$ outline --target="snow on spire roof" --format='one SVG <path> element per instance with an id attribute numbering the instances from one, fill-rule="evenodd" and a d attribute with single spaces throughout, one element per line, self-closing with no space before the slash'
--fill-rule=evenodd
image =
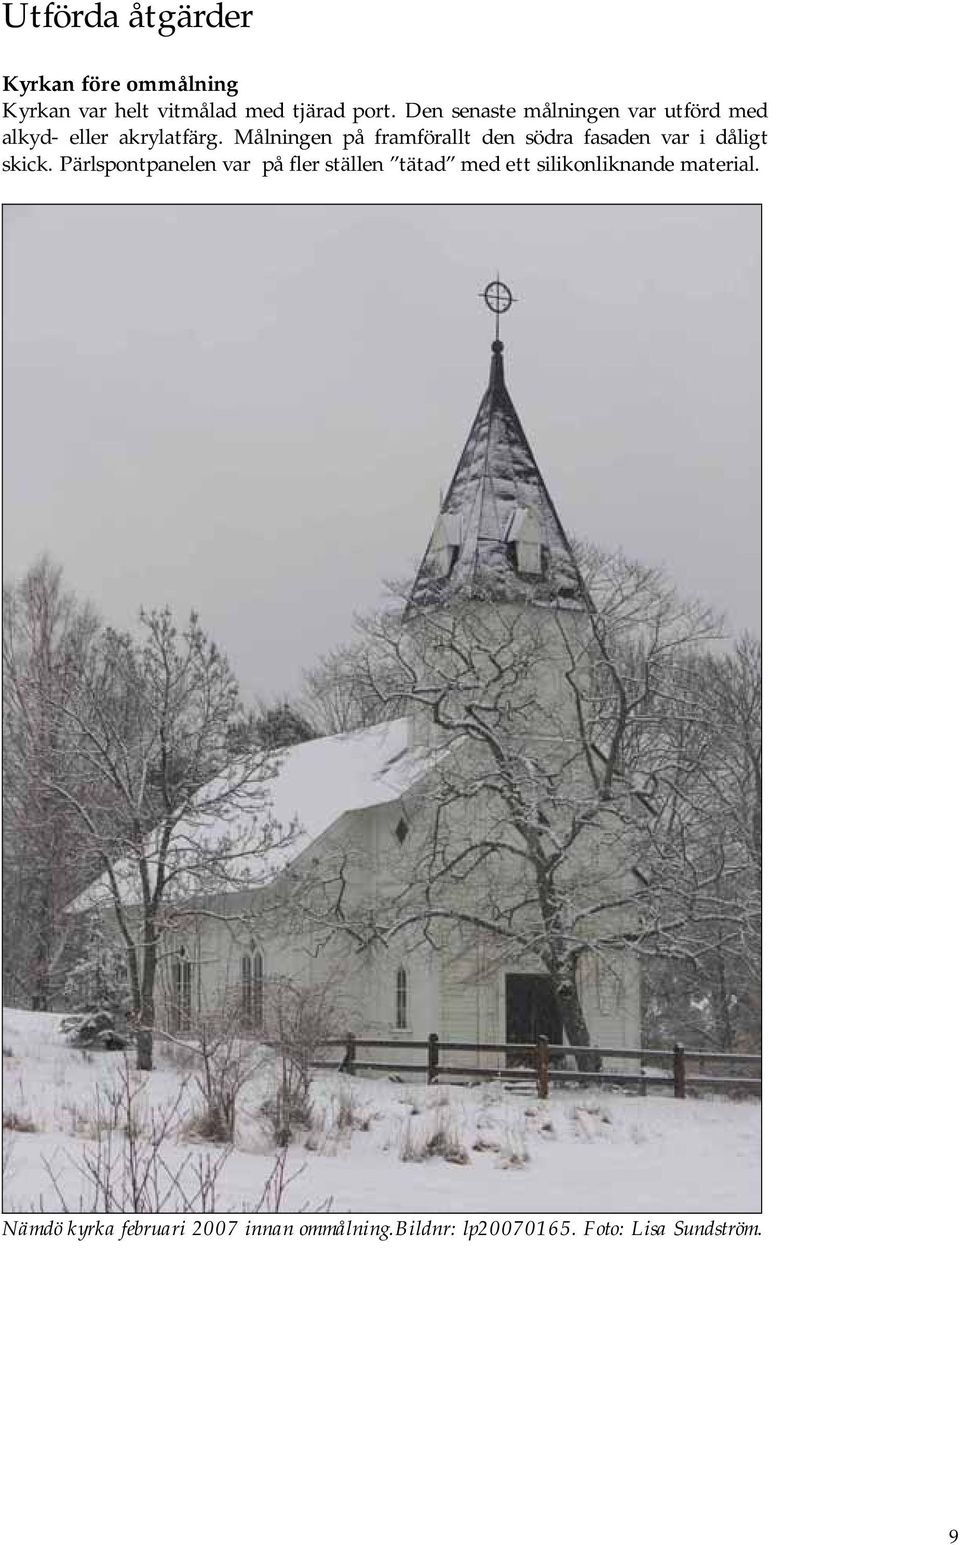
<path id="1" fill-rule="evenodd" d="M 524 599 L 589 608 L 590 596 L 505 384 L 502 341 L 493 342 L 490 377 L 409 597 L 408 610 L 461 598 Z"/>

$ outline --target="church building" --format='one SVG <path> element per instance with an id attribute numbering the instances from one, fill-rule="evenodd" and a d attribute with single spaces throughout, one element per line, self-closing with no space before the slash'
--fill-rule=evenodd
<path id="1" fill-rule="evenodd" d="M 159 1020 L 180 1034 L 232 995 L 252 1029 L 269 1033 L 272 994 L 280 983 L 315 992 L 331 1016 L 331 1031 L 398 1042 L 384 1057 L 403 1063 L 403 1041 L 431 1034 L 472 1047 L 464 1061 L 502 1067 L 506 1053 L 475 1048 L 547 1036 L 557 1044 L 586 1033 L 592 1046 L 634 1048 L 640 1044 L 641 969 L 628 948 L 601 948 L 615 904 L 618 860 L 602 830 L 577 832 L 577 729 L 570 691 L 588 651 L 593 601 L 507 388 L 498 318 L 486 387 L 393 636 L 397 662 L 409 675 L 403 713 L 361 730 L 302 743 L 278 753 L 278 771 L 268 790 L 272 814 L 281 826 L 297 823 L 295 840 L 244 874 L 240 887 L 182 910 L 176 934 L 167 936 Z M 555 834 L 562 827 L 578 834 L 576 868 Z M 509 306 L 509 291 L 497 282 L 492 311 Z M 553 892 L 564 861 L 567 889 Z"/>

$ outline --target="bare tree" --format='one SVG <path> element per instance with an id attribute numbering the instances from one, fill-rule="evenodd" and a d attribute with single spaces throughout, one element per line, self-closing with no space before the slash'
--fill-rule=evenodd
<path id="1" fill-rule="evenodd" d="M 3 902 L 4 1001 L 26 1003 L 36 1010 L 47 1010 L 53 1001 L 69 933 L 68 902 L 92 875 L 89 857 L 70 843 L 70 816 L 50 787 L 55 780 L 79 795 L 84 783 L 84 769 L 71 761 L 60 710 L 67 679 L 86 656 L 99 626 L 95 612 L 64 587 L 61 569 L 45 556 L 36 562 L 19 583 L 4 590 L 3 639 Z"/>
<path id="2" fill-rule="evenodd" d="M 239 753 L 254 747 L 278 750 L 308 741 L 316 736 L 317 731 L 300 710 L 283 698 L 271 704 L 260 702 L 255 709 L 249 709 L 231 731 L 231 747 Z"/>
<path id="3" fill-rule="evenodd" d="M 691 773 L 687 783 L 686 805 L 697 812 L 703 847 L 712 857 L 711 903 L 683 954 L 653 965 L 648 974 L 647 1000 L 651 1016 L 666 1019 L 672 1034 L 689 1031 L 727 1051 L 740 1039 L 752 1045 L 760 1041 L 760 1005 L 761 841 L 762 837 L 761 660 L 759 641 L 744 634 L 731 649 L 711 651 L 690 662 L 685 684 L 686 706 L 675 728 Z"/>
<path id="4" fill-rule="evenodd" d="M 276 1143 L 281 1146 L 290 1142 L 296 1129 L 308 1129 L 312 1119 L 311 1088 L 313 1068 L 327 1048 L 329 1041 L 342 1035 L 349 1022 L 341 996 L 343 971 L 334 966 L 320 981 L 306 985 L 284 977 L 274 977 L 268 984 L 265 1008 L 265 1029 L 276 1052 L 275 1063 L 276 1077 L 273 1089 L 261 1106 L 261 1112 Z"/>
<path id="5" fill-rule="evenodd" d="M 382 885 L 365 913 L 345 895 L 340 868 L 336 887 L 314 887 L 314 916 L 373 942 L 415 936 L 436 945 L 478 937 L 505 960 L 538 962 L 553 986 L 563 1031 L 584 1070 L 598 1066 L 580 996 L 580 964 L 588 955 L 617 960 L 644 955 L 686 955 L 703 947 L 704 929 L 733 926 L 737 902 L 723 891 L 702 785 L 709 738 L 694 688 L 698 663 L 718 633 L 716 621 L 703 606 L 682 601 L 656 573 L 621 558 L 587 554 L 591 607 L 515 599 L 488 605 L 478 596 L 445 606 L 389 609 L 364 623 L 362 645 L 345 657 L 359 700 L 380 702 L 384 718 L 411 713 L 431 759 L 393 885 Z"/>
<path id="6" fill-rule="evenodd" d="M 256 879 L 268 857 L 294 837 L 293 830 L 281 831 L 270 813 L 269 786 L 277 767 L 275 754 L 262 746 L 231 756 L 231 733 L 239 711 L 239 690 L 228 661 L 192 615 L 181 632 L 168 610 L 142 613 L 137 637 L 103 628 L 87 653 L 69 661 L 60 690 L 46 700 L 71 765 L 83 770 L 80 784 L 63 776 L 62 766 L 43 773 L 43 792 L 69 820 L 73 849 L 98 866 L 101 878 L 75 903 L 80 908 L 101 905 L 110 907 L 125 950 L 133 1016 L 137 1027 L 138 1067 L 151 1067 L 157 981 L 166 935 L 203 910 L 206 897 L 239 890 Z"/>
<path id="7" fill-rule="evenodd" d="M 372 726 L 390 717 L 391 696 L 383 691 L 383 682 L 378 691 L 372 691 L 367 684 L 363 667 L 364 645 L 358 642 L 351 645 L 340 646 L 320 656 L 314 664 L 304 672 L 304 708 L 317 734 L 323 736 L 343 734 Z M 388 668 L 385 660 L 382 668 Z"/>
<path id="8" fill-rule="evenodd" d="M 705 698 L 711 714 L 716 751 L 714 787 L 719 811 L 732 838 L 739 842 L 752 867 L 754 878 L 759 886 L 762 855 L 762 693 L 761 644 L 756 637 L 746 632 L 738 638 L 732 652 L 707 660 L 704 675 Z"/>
<path id="9" fill-rule="evenodd" d="M 701 958 L 702 974 L 709 993 L 712 1020 L 708 1031 L 723 1049 L 733 1048 L 739 1027 L 755 1042 L 760 1031 L 762 812 L 762 698 L 760 641 L 748 634 L 738 639 L 733 650 L 705 662 L 702 678 L 704 708 L 709 720 L 711 752 L 705 774 L 705 800 L 714 847 L 724 860 L 718 866 L 717 893 L 734 903 L 726 909 L 725 927 L 716 924 L 708 932 L 708 946 Z"/>

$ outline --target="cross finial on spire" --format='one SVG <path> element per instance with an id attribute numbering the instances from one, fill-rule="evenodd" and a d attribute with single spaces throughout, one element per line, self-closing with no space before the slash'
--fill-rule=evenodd
<path id="1" fill-rule="evenodd" d="M 506 386 L 499 326 L 492 350 L 489 379 L 408 599 L 406 617 L 421 608 L 469 600 L 527 601 L 590 611 L 591 598 Z M 479 293 L 486 307 L 499 319 L 517 299 L 498 276 Z"/>
<path id="2" fill-rule="evenodd" d="M 516 298 L 505 283 L 501 281 L 498 273 L 496 279 L 486 286 L 481 296 L 489 310 L 493 312 L 496 318 L 495 346 L 495 352 L 501 352 L 497 347 L 500 343 L 500 318 L 515 302 Z"/>

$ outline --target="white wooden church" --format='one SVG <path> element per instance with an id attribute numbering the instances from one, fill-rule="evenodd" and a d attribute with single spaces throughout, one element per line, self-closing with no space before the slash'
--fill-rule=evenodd
<path id="1" fill-rule="evenodd" d="M 291 844 L 245 877 L 242 890 L 204 899 L 204 905 L 167 944 L 161 1012 L 171 1029 L 185 1031 L 194 1016 L 213 1010 L 232 993 L 255 1030 L 269 1020 L 271 984 L 282 982 L 331 991 L 337 1000 L 337 1031 L 402 1042 L 437 1032 L 442 1039 L 477 1044 L 531 1041 L 542 1034 L 559 1043 L 564 1036 L 553 987 L 537 950 L 470 925 L 478 872 L 464 864 L 462 879 L 447 877 L 447 899 L 461 885 L 464 913 L 430 928 L 385 931 L 375 943 L 360 947 L 355 932 L 312 924 L 309 910 L 292 915 L 280 902 L 306 878 L 334 871 L 350 855 L 347 903 L 370 914 L 379 900 L 396 893 L 403 870 L 424 834 L 435 829 L 439 768 L 457 751 L 440 742 L 429 712 L 414 711 L 371 728 L 303 743 L 282 752 L 269 799 L 279 824 L 297 823 L 299 834 Z M 491 637 L 520 614 L 563 619 L 560 639 L 571 636 L 590 614 L 590 596 L 506 386 L 503 344 L 494 341 L 489 379 L 407 601 L 404 628 L 465 616 L 488 623 Z M 579 1001 L 592 1045 L 633 1048 L 640 1044 L 640 967 L 627 951 L 615 960 L 588 950 L 576 964 Z M 549 704 L 554 716 L 567 662 L 559 657 L 516 689 L 529 694 L 530 735 L 544 733 L 537 716 Z M 471 851 L 495 818 L 478 782 L 478 794 L 463 816 L 471 830 Z M 498 1067 L 504 1054 L 492 1051 L 483 1059 Z M 602 847 L 592 858 L 603 869 Z"/>

